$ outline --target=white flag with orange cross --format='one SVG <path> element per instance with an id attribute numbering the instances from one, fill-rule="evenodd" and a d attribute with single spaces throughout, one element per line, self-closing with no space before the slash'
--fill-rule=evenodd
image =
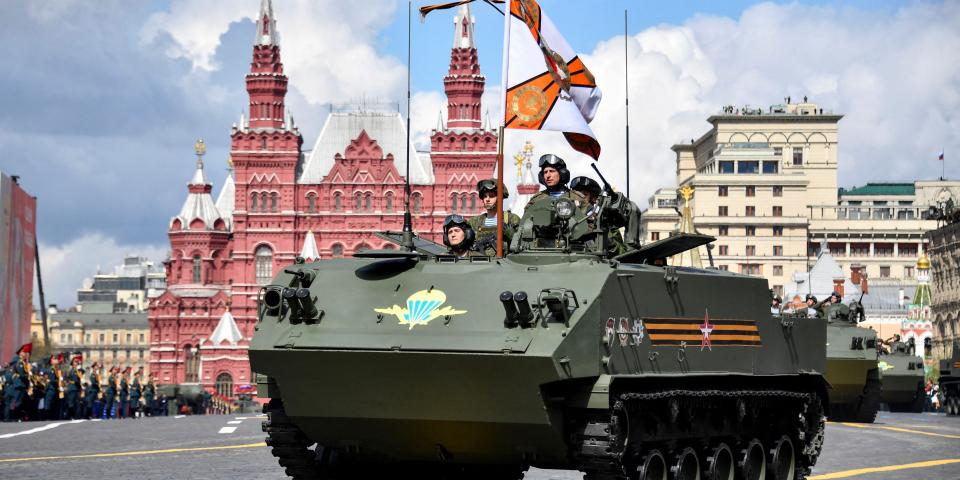
<path id="1" fill-rule="evenodd" d="M 602 96 L 593 76 L 540 7 L 536 0 L 509 0 L 510 7 L 506 13 L 504 41 L 504 127 L 508 129 L 520 129 L 562 132 L 572 148 L 598 160 L 600 153 L 600 146 L 588 124 L 593 119 Z"/>

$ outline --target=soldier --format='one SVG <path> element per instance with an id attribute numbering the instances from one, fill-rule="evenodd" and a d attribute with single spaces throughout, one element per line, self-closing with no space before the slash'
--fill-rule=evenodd
<path id="1" fill-rule="evenodd" d="M 820 311 L 817 307 L 817 298 L 811 294 L 807 294 L 805 298 L 806 306 L 806 313 L 809 318 L 816 318 L 820 315 Z"/>
<path id="2" fill-rule="evenodd" d="M 132 368 L 128 367 L 122 371 L 119 377 L 118 402 L 118 418 L 129 418 L 129 389 L 128 376 Z"/>
<path id="3" fill-rule="evenodd" d="M 84 399 L 86 418 L 99 418 L 99 412 L 100 382 L 101 369 L 98 362 L 94 362 L 90 367 L 90 371 L 87 384 L 84 391 Z"/>
<path id="4" fill-rule="evenodd" d="M 572 191 L 566 186 L 570 179 L 570 173 L 563 159 L 553 154 L 544 154 L 539 160 L 540 171 L 538 177 L 540 183 L 546 188 L 531 197 L 525 209 L 525 218 L 527 215 L 526 211 L 535 210 L 546 202 L 552 208 L 554 200 L 560 198 L 568 198 L 574 201 L 578 207 L 585 208 L 587 202 L 585 197 L 578 192 Z"/>
<path id="5" fill-rule="evenodd" d="M 30 379 L 31 367 L 29 363 L 30 355 L 32 351 L 32 343 L 28 343 L 21 346 L 17 351 L 16 355 L 11 362 L 12 377 L 11 382 L 12 388 L 10 397 L 8 397 L 7 407 L 9 410 L 9 418 L 14 421 L 22 420 L 28 411 L 27 406 L 28 392 L 30 389 Z"/>
<path id="6" fill-rule="evenodd" d="M 476 249 L 488 256 L 496 256 L 497 220 L 496 216 L 498 208 L 497 201 L 497 185 L 495 179 L 485 179 L 477 183 L 477 191 L 486 212 L 470 218 L 469 222 L 476 234 Z M 509 244 L 520 223 L 520 219 L 515 213 L 503 210 L 503 239 L 504 243 L 503 252 L 506 253 Z M 508 192 L 504 189 L 504 199 L 509 197 Z"/>
<path id="7" fill-rule="evenodd" d="M 156 388 L 155 379 L 155 375 L 152 371 L 148 376 L 148 381 L 144 387 L 145 414 L 151 416 L 155 415 L 156 406 L 155 403 Z"/>
<path id="8" fill-rule="evenodd" d="M 62 418 L 62 406 L 60 401 L 63 397 L 62 385 L 62 371 L 60 371 L 60 366 L 63 359 L 63 353 L 51 356 L 49 368 L 44 371 L 47 381 L 46 387 L 43 393 L 43 406 L 40 418 L 42 420 L 55 420 Z"/>
<path id="9" fill-rule="evenodd" d="M 598 203 L 602 190 L 600 184 L 589 177 L 583 176 L 574 177 L 570 182 L 570 189 L 581 194 L 586 198 L 588 207 L 586 213 L 588 224 L 592 230 L 596 229 L 596 220 L 599 214 L 600 207 Z M 610 240 L 610 255 L 618 255 L 626 252 L 627 248 L 622 235 L 619 229 L 612 229 L 607 233 Z"/>
<path id="10" fill-rule="evenodd" d="M 76 355 L 71 359 L 71 364 L 66 376 L 66 405 L 65 409 L 66 417 L 70 419 L 80 418 L 81 414 L 80 395 L 82 391 L 82 382 L 80 369 L 82 364 L 82 355 Z"/>
<path id="11" fill-rule="evenodd" d="M 134 418 L 138 417 L 141 410 L 140 407 L 140 401 L 142 394 L 142 386 L 141 381 L 143 370 L 141 366 L 134 374 L 134 376 L 130 386 L 130 408 L 131 416 Z"/>
<path id="12" fill-rule="evenodd" d="M 454 255 L 459 258 L 463 258 L 478 255 L 478 252 L 471 250 L 475 241 L 475 233 L 468 221 L 458 214 L 447 215 L 443 222 L 443 242 L 448 248 L 448 253 Z"/>
<path id="13" fill-rule="evenodd" d="M 521 223 L 521 229 L 526 228 L 527 222 L 546 211 L 553 213 L 557 201 L 562 198 L 572 201 L 579 211 L 579 215 L 585 214 L 587 203 L 586 199 L 581 193 L 568 189 L 567 184 L 570 178 L 570 174 L 563 159 L 553 154 L 547 154 L 540 157 L 539 162 L 540 171 L 538 176 L 540 184 L 544 185 L 545 189 L 532 196 L 526 205 Z M 552 246 L 550 239 L 551 234 L 556 232 L 551 228 L 542 229 L 534 228 L 533 235 L 545 246 Z"/>
<path id="14" fill-rule="evenodd" d="M 113 409 L 116 404 L 116 397 L 118 393 L 118 388 L 117 367 L 111 367 L 110 372 L 104 392 L 103 418 L 108 419 L 114 414 Z"/>
<path id="15" fill-rule="evenodd" d="M 776 315 L 782 315 L 782 299 L 778 296 L 773 296 L 771 302 L 771 314 Z"/>

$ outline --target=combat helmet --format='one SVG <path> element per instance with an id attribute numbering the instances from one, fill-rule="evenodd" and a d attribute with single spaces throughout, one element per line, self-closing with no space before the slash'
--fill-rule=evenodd
<path id="1" fill-rule="evenodd" d="M 443 229 L 443 243 L 448 247 L 453 248 L 448 237 L 448 230 L 452 227 L 456 226 L 461 228 L 464 232 L 464 239 L 461 248 L 468 249 L 472 247 L 476 238 L 476 233 L 467 220 L 462 216 L 458 214 L 451 214 L 445 218 L 442 225 Z"/>
<path id="2" fill-rule="evenodd" d="M 561 177 L 558 186 L 561 185 L 565 186 L 570 180 L 570 173 L 564 160 L 559 156 L 552 154 L 546 154 L 541 156 L 538 163 L 540 170 L 538 177 L 539 183 L 546 186 L 543 173 L 543 169 L 548 166 L 554 168 L 559 172 Z"/>
<path id="3" fill-rule="evenodd" d="M 496 193 L 497 189 L 497 183 L 496 179 L 491 178 L 480 180 L 477 184 L 477 190 L 478 194 L 482 199 L 484 192 L 491 191 Z M 503 190 L 503 198 L 505 199 L 510 197 L 508 191 L 505 187 Z"/>
<path id="4" fill-rule="evenodd" d="M 590 192 L 595 197 L 599 197 L 602 189 L 598 182 L 586 176 L 579 176 L 572 179 L 569 185 L 571 190 L 582 192 Z"/>

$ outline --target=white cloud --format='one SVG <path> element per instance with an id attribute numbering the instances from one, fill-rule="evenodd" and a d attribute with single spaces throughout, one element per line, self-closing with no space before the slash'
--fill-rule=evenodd
<path id="1" fill-rule="evenodd" d="M 701 136 L 710 128 L 705 119 L 726 104 L 762 106 L 779 103 L 789 94 L 796 100 L 806 95 L 822 107 L 846 115 L 840 124 L 840 184 L 849 185 L 886 180 L 908 181 L 940 175 L 934 157 L 941 148 L 960 152 L 960 64 L 954 60 L 960 48 L 960 9 L 950 2 L 942 4 L 912 4 L 895 12 L 812 6 L 761 4 L 747 9 L 737 20 L 699 15 L 679 26 L 660 25 L 629 37 L 632 196 L 641 206 L 657 187 L 675 185 L 675 157 L 669 146 Z M 601 42 L 584 58 L 605 95 L 592 127 L 603 147 L 600 166 L 618 189 L 624 189 L 625 166 L 623 36 Z M 566 149 L 561 138 L 539 135 L 537 156 L 552 148 L 571 156 L 574 174 L 585 172 L 590 159 Z M 523 142 L 507 138 L 508 153 Z"/>
<path id="2" fill-rule="evenodd" d="M 66 243 L 58 245 L 51 245 L 41 242 L 39 246 L 41 265 L 41 272 L 44 284 L 45 298 L 47 305 L 56 304 L 62 309 L 76 304 L 76 290 L 82 287 L 85 281 L 98 272 L 94 269 L 98 268 L 105 273 L 112 272 L 115 265 L 122 264 L 124 255 L 129 254 L 142 256 L 159 263 L 167 257 L 169 250 L 167 246 L 148 244 L 120 244 L 113 238 L 100 233 L 87 233 Z"/>
<path id="3" fill-rule="evenodd" d="M 362 9 L 352 3 L 333 0 L 293 0 L 274 3 L 285 71 L 292 80 L 291 86 L 300 91 L 310 103 L 342 102 L 362 97 L 386 100 L 402 97 L 406 69 L 399 59 L 377 52 L 377 36 L 392 18 L 396 5 L 394 0 L 365 0 Z M 255 8 L 240 8 L 232 0 L 173 0 L 169 11 L 154 13 L 147 21 L 141 33 L 142 40 L 147 43 L 155 42 L 162 34 L 168 34 L 173 41 L 166 53 L 171 57 L 188 59 L 196 69 L 210 71 L 218 69 L 214 57 L 222 35 L 228 31 L 231 23 L 246 19 L 253 22 L 258 12 Z M 284 42 L 284 38 L 306 39 L 310 41 Z M 371 74 L 371 66 L 375 66 L 376 74 Z"/>

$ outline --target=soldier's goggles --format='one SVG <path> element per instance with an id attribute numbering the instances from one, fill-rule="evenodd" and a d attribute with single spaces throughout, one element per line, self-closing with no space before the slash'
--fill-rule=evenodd
<path id="1" fill-rule="evenodd" d="M 451 214 L 446 217 L 443 222 L 443 229 L 446 230 L 451 226 L 458 225 L 465 225 L 469 223 L 461 215 L 457 214 Z"/>
<path id="2" fill-rule="evenodd" d="M 497 189 L 495 180 L 487 179 L 485 180 L 481 180 L 477 185 L 477 191 L 482 192 L 486 190 L 495 191 Z"/>
<path id="3" fill-rule="evenodd" d="M 541 169 L 546 166 L 550 166 L 556 168 L 558 165 L 565 168 L 565 163 L 563 159 L 555 155 L 551 154 L 546 154 L 541 156 L 538 164 Z"/>
<path id="4" fill-rule="evenodd" d="M 588 191 L 598 193 L 600 192 L 600 185 L 595 181 L 588 177 L 580 176 L 574 178 L 570 183 L 570 189 L 580 191 Z"/>

